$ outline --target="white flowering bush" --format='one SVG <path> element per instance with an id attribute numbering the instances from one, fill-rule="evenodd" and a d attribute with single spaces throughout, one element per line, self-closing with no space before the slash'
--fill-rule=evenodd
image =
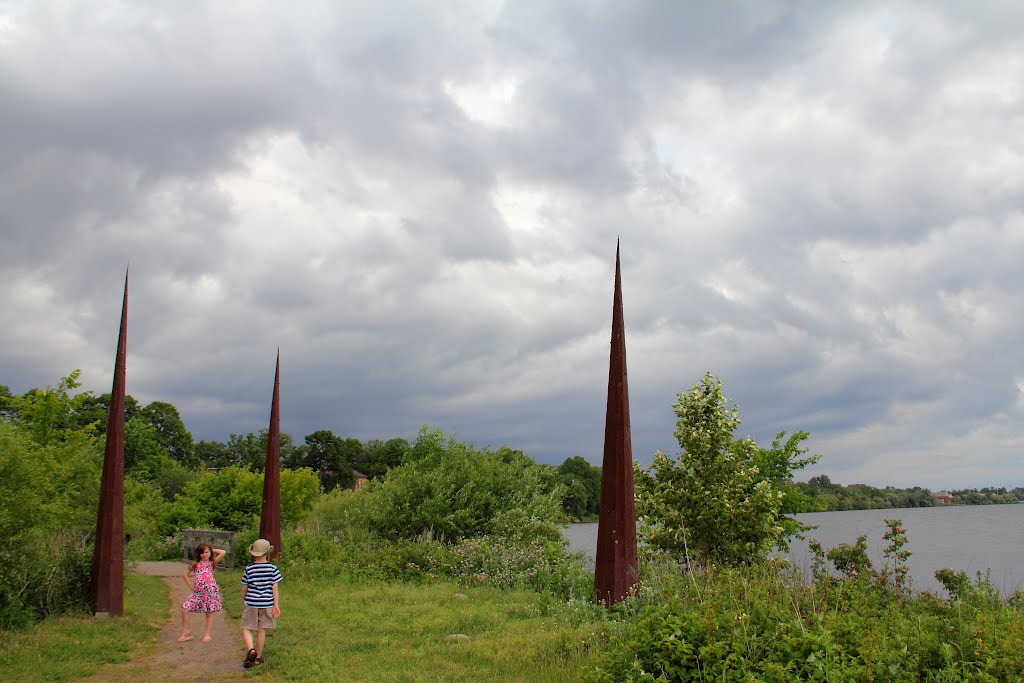
<path id="1" fill-rule="evenodd" d="M 814 463 L 818 456 L 800 458 L 804 451 L 798 446 L 807 434 L 800 431 L 784 443 L 780 432 L 771 448 L 761 448 L 751 439 L 736 440 L 733 434 L 740 423 L 738 409 L 724 397 L 720 381 L 708 373 L 701 382 L 679 395 L 673 407 L 678 419 L 674 434 L 683 450 L 676 457 L 657 452 L 650 468 L 636 470 L 636 504 L 641 537 L 650 551 L 668 553 L 683 562 L 738 564 L 763 559 L 773 547 L 784 544 L 787 537 L 805 529 L 785 512 L 795 512 L 785 505 L 787 487 L 793 471 Z"/>

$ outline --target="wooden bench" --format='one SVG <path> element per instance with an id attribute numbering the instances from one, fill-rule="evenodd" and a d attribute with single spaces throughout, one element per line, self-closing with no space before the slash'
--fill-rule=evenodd
<path id="1" fill-rule="evenodd" d="M 226 554 L 221 563 L 224 567 L 233 567 L 233 551 L 234 532 L 202 529 L 184 529 L 182 533 L 183 561 L 193 561 L 196 547 L 202 542 L 210 543 L 213 547 L 225 550 Z"/>

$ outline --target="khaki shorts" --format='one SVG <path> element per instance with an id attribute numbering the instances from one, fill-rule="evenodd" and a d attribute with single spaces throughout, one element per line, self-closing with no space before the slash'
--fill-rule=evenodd
<path id="1" fill-rule="evenodd" d="M 243 611 L 241 619 L 241 629 L 246 630 L 271 629 L 276 628 L 276 624 L 271 608 L 259 608 L 248 606 L 243 606 Z"/>

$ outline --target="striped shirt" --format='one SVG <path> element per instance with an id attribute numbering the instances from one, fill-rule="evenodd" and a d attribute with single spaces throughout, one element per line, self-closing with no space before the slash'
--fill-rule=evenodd
<path id="1" fill-rule="evenodd" d="M 273 593 L 273 586 L 282 580 L 282 576 L 275 564 L 268 563 L 253 563 L 246 567 L 241 578 L 241 583 L 247 587 L 243 602 L 245 606 L 261 608 L 272 608 L 274 604 Z"/>

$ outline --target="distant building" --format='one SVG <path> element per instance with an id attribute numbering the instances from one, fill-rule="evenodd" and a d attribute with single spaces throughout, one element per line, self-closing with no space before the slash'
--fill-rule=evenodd
<path id="1" fill-rule="evenodd" d="M 350 488 L 353 491 L 357 491 L 368 481 L 369 477 L 365 474 L 353 469 L 354 481 Z"/>
<path id="2" fill-rule="evenodd" d="M 933 498 L 937 501 L 943 504 L 948 504 L 952 503 L 954 498 L 952 494 L 947 491 L 940 491 L 932 494 Z"/>
<path id="3" fill-rule="evenodd" d="M 845 488 L 852 489 L 860 489 L 867 488 L 867 484 L 850 484 Z"/>

